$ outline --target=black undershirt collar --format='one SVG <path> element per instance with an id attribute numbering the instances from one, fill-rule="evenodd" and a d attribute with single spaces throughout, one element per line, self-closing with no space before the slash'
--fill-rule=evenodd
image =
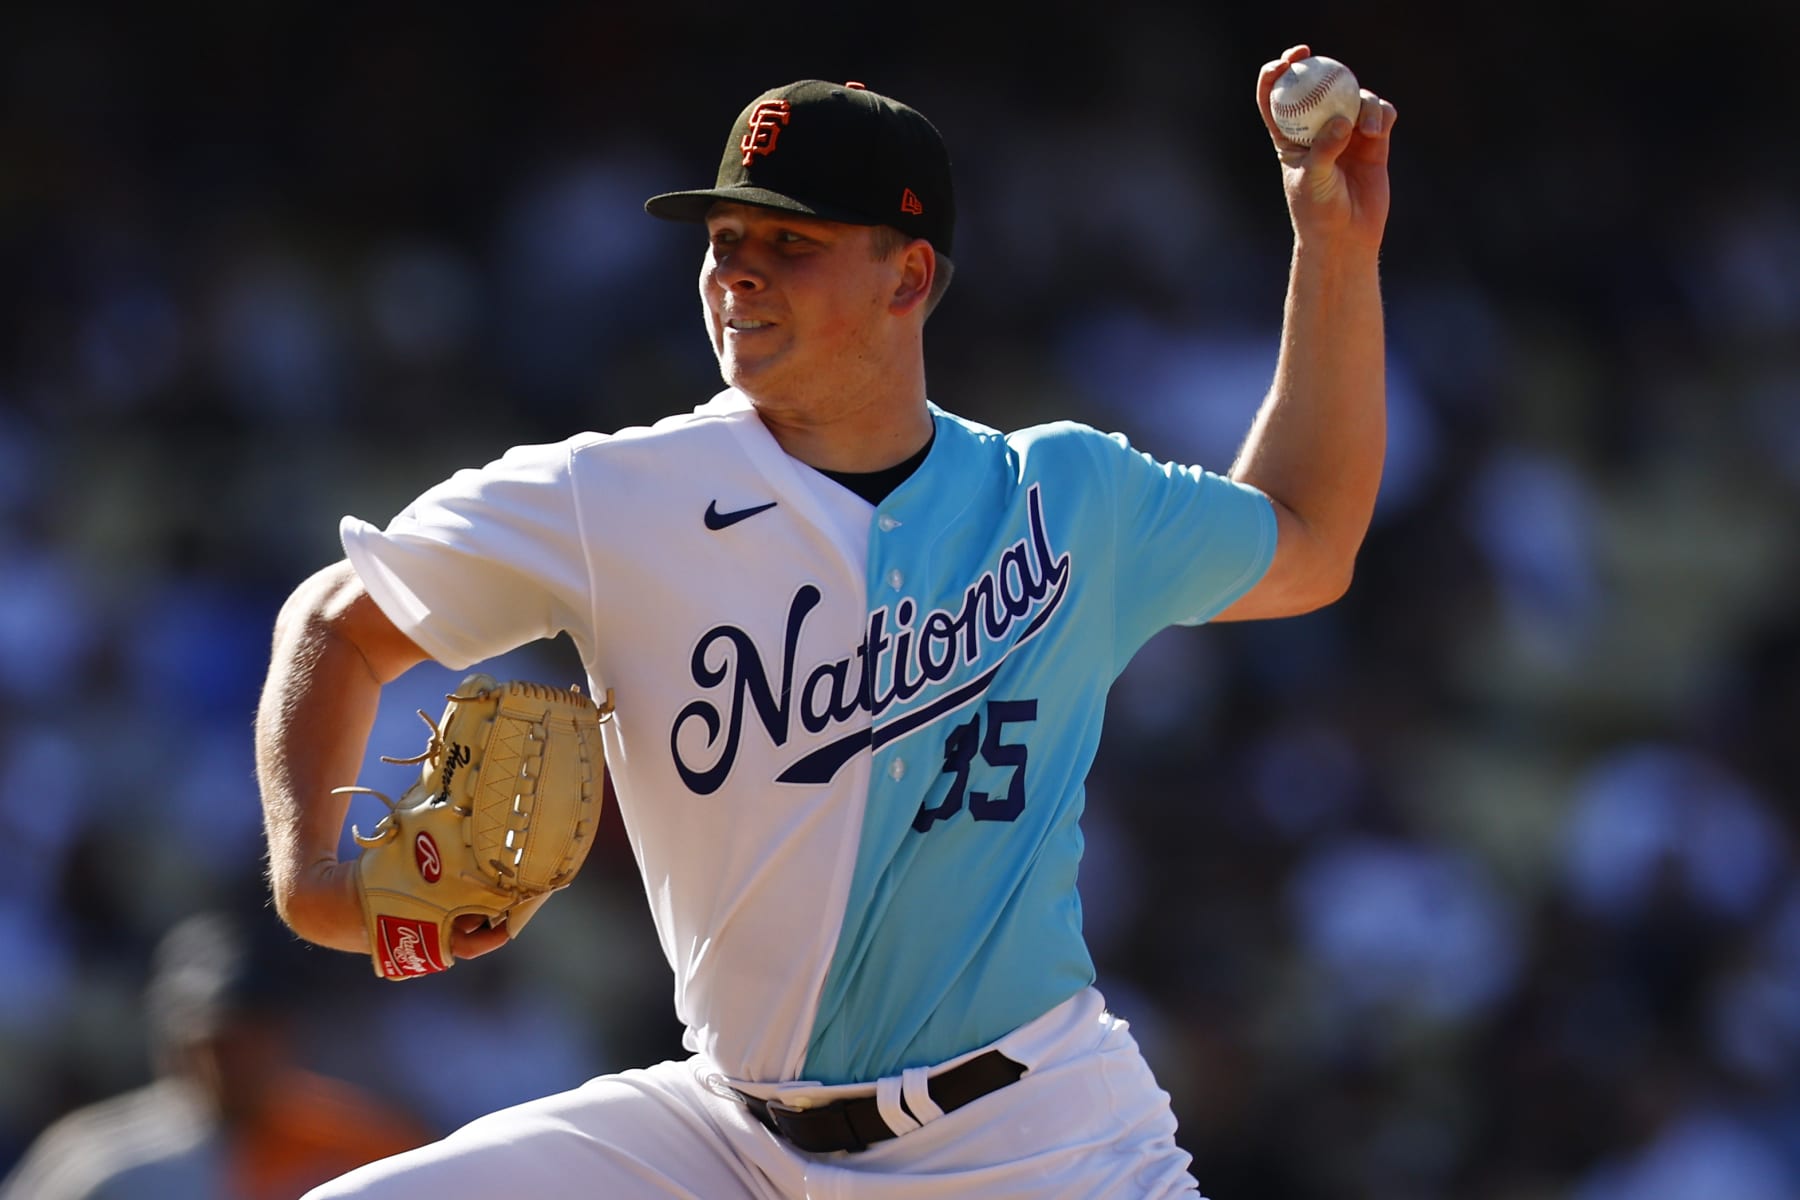
<path id="1" fill-rule="evenodd" d="M 821 470 L 822 474 L 855 493 L 873 505 L 879 505 L 913 474 L 925 460 L 935 440 L 935 423 L 932 436 L 920 450 L 902 462 L 874 472 L 846 472 Z"/>

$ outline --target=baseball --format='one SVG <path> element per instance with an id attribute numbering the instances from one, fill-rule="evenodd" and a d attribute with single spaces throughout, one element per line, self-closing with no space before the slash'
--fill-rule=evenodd
<path id="1" fill-rule="evenodd" d="M 1342 63 L 1328 57 L 1314 56 L 1294 61 L 1276 81 L 1270 95 L 1271 109 L 1276 126 L 1285 137 L 1301 146 L 1310 146 L 1323 128 L 1334 116 L 1342 115 L 1355 122 L 1361 109 L 1359 84 L 1352 72 Z"/>

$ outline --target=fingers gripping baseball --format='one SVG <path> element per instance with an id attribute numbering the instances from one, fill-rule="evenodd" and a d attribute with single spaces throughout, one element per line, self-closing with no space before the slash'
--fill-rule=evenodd
<path id="1" fill-rule="evenodd" d="M 1298 233 L 1345 233 L 1378 243 L 1387 216 L 1389 136 L 1397 116 L 1394 106 L 1371 90 L 1360 87 L 1347 66 L 1314 54 L 1302 43 L 1263 65 L 1257 79 L 1257 103 L 1284 171 L 1284 184 Z"/>

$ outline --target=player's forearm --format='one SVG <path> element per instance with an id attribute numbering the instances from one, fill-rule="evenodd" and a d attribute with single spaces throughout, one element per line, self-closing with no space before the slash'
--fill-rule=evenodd
<path id="1" fill-rule="evenodd" d="M 256 722 L 257 766 L 269 853 L 270 884 L 277 911 L 298 934 L 312 941 L 342 949 L 365 952 L 367 942 L 350 870 L 338 861 L 337 852 L 349 799 L 330 793 L 333 787 L 355 783 L 378 707 L 381 686 L 361 652 L 333 626 L 330 585 L 316 579 L 299 589 L 278 618 L 271 664 Z"/>
<path id="2" fill-rule="evenodd" d="M 1376 246 L 1312 245 L 1297 239 L 1286 302 L 1281 344 L 1273 384 L 1231 472 L 1288 508 L 1304 524 L 1309 540 L 1312 584 L 1319 604 L 1335 599 L 1348 585 L 1355 558 L 1372 517 L 1385 451 L 1385 350 Z"/>

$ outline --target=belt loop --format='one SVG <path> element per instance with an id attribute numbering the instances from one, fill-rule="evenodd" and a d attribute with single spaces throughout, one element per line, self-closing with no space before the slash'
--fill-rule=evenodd
<path id="1" fill-rule="evenodd" d="M 902 1100 L 902 1077 L 883 1077 L 877 1081 L 875 1097 L 879 1114 L 895 1135 L 904 1134 L 920 1127 L 920 1122 L 907 1112 Z"/>
<path id="2" fill-rule="evenodd" d="M 904 1070 L 901 1077 L 901 1089 L 905 1104 L 917 1118 L 919 1124 L 927 1124 L 943 1116 L 944 1112 L 929 1092 L 929 1076 L 926 1068 L 917 1067 Z"/>

